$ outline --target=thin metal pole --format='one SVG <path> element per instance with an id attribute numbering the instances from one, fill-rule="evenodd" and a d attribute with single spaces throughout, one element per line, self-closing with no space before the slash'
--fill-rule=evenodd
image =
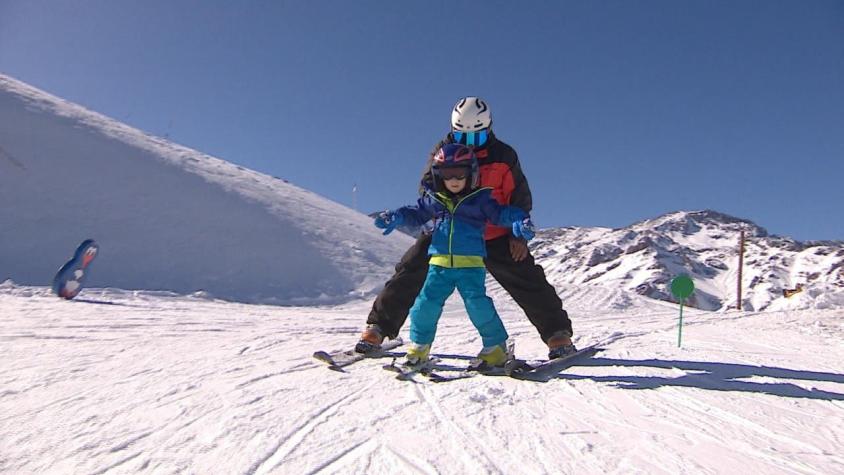
<path id="1" fill-rule="evenodd" d="M 682 337 L 683 317 L 683 311 L 685 300 L 684 298 L 680 303 L 680 313 L 678 331 L 678 348 L 682 347 L 681 346 Z"/>
<path id="2" fill-rule="evenodd" d="M 743 260 L 745 248 L 745 231 L 741 230 L 740 238 L 739 251 L 738 277 L 737 282 L 737 309 L 742 311 L 742 286 L 743 264 Z"/>

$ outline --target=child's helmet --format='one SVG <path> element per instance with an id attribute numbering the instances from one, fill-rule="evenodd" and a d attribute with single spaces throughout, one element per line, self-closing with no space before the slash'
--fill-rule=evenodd
<path id="1" fill-rule="evenodd" d="M 440 176 L 440 170 L 448 168 L 466 168 L 469 174 L 468 189 L 476 189 L 479 185 L 480 180 L 479 175 L 479 167 L 477 159 L 472 149 L 464 145 L 455 143 L 444 144 L 433 156 L 433 162 L 432 171 L 434 178 L 434 183 L 435 189 L 440 189 L 442 180 Z"/>

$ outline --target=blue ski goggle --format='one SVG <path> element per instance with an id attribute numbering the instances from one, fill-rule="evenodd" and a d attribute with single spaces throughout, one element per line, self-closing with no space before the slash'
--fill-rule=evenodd
<path id="1" fill-rule="evenodd" d="M 483 146 L 487 142 L 489 135 L 489 129 L 483 129 L 475 132 L 452 131 L 452 135 L 456 143 L 459 143 L 465 145 L 478 147 Z"/>

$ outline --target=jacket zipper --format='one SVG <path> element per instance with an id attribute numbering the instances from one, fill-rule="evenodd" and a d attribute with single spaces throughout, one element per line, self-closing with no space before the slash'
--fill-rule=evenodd
<path id="1" fill-rule="evenodd" d="M 445 206 L 451 215 L 449 235 L 449 249 L 450 267 L 453 269 L 454 265 L 453 242 L 454 226 L 456 210 L 463 201 L 483 190 L 489 188 L 483 187 L 485 188 L 480 188 L 462 198 L 451 208 L 448 204 L 444 203 L 434 196 L 435 199 Z"/>

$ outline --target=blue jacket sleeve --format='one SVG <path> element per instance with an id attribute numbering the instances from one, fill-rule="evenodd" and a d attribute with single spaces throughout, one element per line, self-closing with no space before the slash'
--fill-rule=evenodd
<path id="1" fill-rule="evenodd" d="M 528 217 L 528 214 L 518 207 L 501 205 L 490 196 L 483 200 L 482 208 L 488 221 L 499 226 L 509 227 L 515 222 L 519 222 Z"/>
<path id="2" fill-rule="evenodd" d="M 403 224 L 414 227 L 422 226 L 433 218 L 434 214 L 434 204 L 432 199 L 426 194 L 417 200 L 417 204 L 413 206 L 405 206 L 398 209 L 394 212 L 401 214 L 403 220 Z"/>

